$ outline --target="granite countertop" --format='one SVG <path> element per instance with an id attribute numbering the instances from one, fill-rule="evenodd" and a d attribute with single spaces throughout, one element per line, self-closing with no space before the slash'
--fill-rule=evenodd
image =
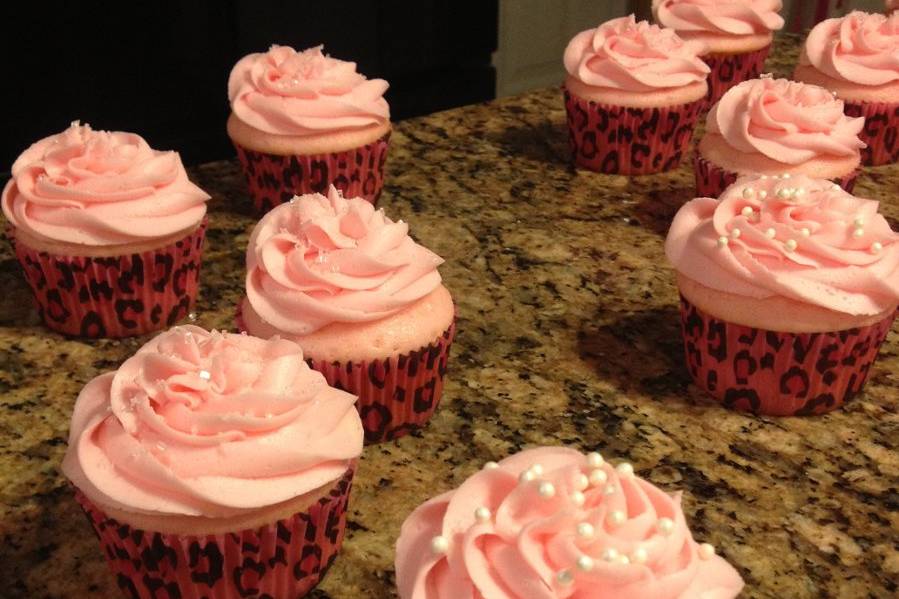
<path id="1" fill-rule="evenodd" d="M 487 460 L 498 459 L 529 445 L 564 444 L 631 460 L 639 474 L 668 490 L 685 490 L 684 507 L 697 540 L 713 542 L 746 579 L 745 597 L 896 597 L 899 578 L 899 337 L 894 330 L 874 368 L 865 393 L 834 414 L 806 419 L 761 418 L 723 410 L 691 385 L 682 363 L 676 290 L 663 253 L 663 239 L 675 210 L 692 195 L 692 174 L 688 165 L 667 174 L 632 179 L 576 171 L 569 165 L 563 104 L 556 88 L 398 123 L 391 143 L 386 188 L 380 204 L 393 217 L 408 220 L 416 237 L 447 260 L 441 271 L 458 304 L 459 328 L 443 402 L 428 428 L 410 437 L 366 449 L 354 489 L 344 550 L 314 598 L 394 598 L 393 547 L 402 520 L 419 502 L 459 484 Z M 90 377 L 114 368 L 139 347 L 144 339 L 86 341 L 61 338 L 40 326 L 16 262 L 6 246 L 0 255 L 0 510 L 0 595 L 11 598 L 118 596 L 94 537 L 59 470 L 74 398 Z M 202 165 L 191 176 L 213 196 L 197 324 L 228 329 L 243 286 L 244 249 L 251 226 L 242 177 L 234 161 Z M 868 169 L 857 183 L 858 194 L 877 199 L 897 229 L 899 166 Z M 782 36 L 768 66 L 774 73 L 789 74 L 798 46 L 797 38 Z"/>

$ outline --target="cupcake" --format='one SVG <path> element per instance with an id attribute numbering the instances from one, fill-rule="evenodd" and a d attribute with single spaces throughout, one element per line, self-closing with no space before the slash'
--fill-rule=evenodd
<path id="1" fill-rule="evenodd" d="M 177 152 L 153 150 L 142 137 L 132 133 L 96 131 L 75 121 L 67 130 L 36 142 L 17 158 L 0 200 L 9 227 L 7 231 L 45 324 L 52 330 L 69 335 L 87 337 L 126 337 L 166 328 L 186 316 L 195 304 L 206 223 L 206 203 L 210 196 L 190 182 Z"/>
<path id="2" fill-rule="evenodd" d="M 855 11 L 844 17 L 825 20 L 813 28 L 807 39 L 794 75 L 794 79 L 822 86 L 830 90 L 845 103 L 845 113 L 851 116 L 864 117 L 866 123 L 859 136 L 868 146 L 862 150 L 862 164 L 874 166 L 899 162 L 899 62 L 899 12 L 888 16 Z"/>
<path id="3" fill-rule="evenodd" d="M 696 196 L 717 197 L 741 175 L 803 174 L 812 177 L 832 180 L 850 192 L 855 182 L 860 162 L 860 149 L 865 147 L 859 136 L 865 119 L 845 116 L 843 103 L 822 87 L 767 77 L 742 83 L 729 90 L 707 115 L 706 130 L 694 155 Z"/>
<path id="4" fill-rule="evenodd" d="M 356 461 L 362 450 L 362 429 L 352 395 L 329 387 L 322 376 L 306 367 L 300 347 L 289 341 L 206 331 L 195 326 L 176 327 L 152 339 L 115 372 L 103 374 L 89 382 L 76 400 L 67 450 L 62 468 L 97 535 L 119 587 L 131 598 L 198 597 L 225 599 L 236 597 L 299 597 L 315 586 L 334 560 L 344 537 L 346 508 Z"/>
<path id="5" fill-rule="evenodd" d="M 569 43 L 564 54 L 564 64 L 568 74 L 563 87 L 570 141 L 574 162 L 580 167 L 603 173 L 633 175 L 653 173 L 676 168 L 688 146 L 707 90 L 706 78 L 709 70 L 698 56 L 702 44 L 684 42 L 673 32 L 642 21 L 637 23 L 632 15 L 608 21 L 596 28 L 580 32 Z"/>
<path id="6" fill-rule="evenodd" d="M 490 597 L 494 599 L 536 599 L 606 597 L 668 599 L 734 599 L 745 585 L 736 570 L 717 554 L 712 544 L 695 542 L 682 511 L 680 492 L 672 495 L 635 475 L 631 465 L 623 462 L 612 468 L 597 452 L 585 455 L 568 448 L 544 447 L 520 452 L 497 463 L 491 462 L 452 491 L 439 495 L 417 508 L 403 524 L 396 548 L 396 580 L 400 599 L 454 599 L 458 597 Z"/>
<path id="7" fill-rule="evenodd" d="M 782 28 L 785 22 L 778 12 L 782 9 L 782 0 L 653 0 L 652 7 L 655 20 L 663 26 L 675 29 L 683 39 L 702 42 L 707 47 L 703 58 L 711 69 L 707 106 L 711 106 L 721 98 L 727 90 L 740 82 L 758 77 L 770 50 L 774 31 Z"/>
<path id="8" fill-rule="evenodd" d="M 860 392 L 893 321 L 899 299 L 899 237 L 879 213 L 876 201 L 855 197 L 828 181 L 799 177 L 742 178 L 719 198 L 699 198 L 685 204 L 674 218 L 666 243 L 666 253 L 676 272 L 681 298 L 681 319 L 687 367 L 696 384 L 729 408 L 771 415 L 812 415 L 834 410 Z"/>
<path id="9" fill-rule="evenodd" d="M 274 45 L 267 52 L 251 54 L 241 59 L 232 69 L 227 86 L 232 111 L 227 123 L 227 131 L 235 146 L 247 180 L 250 195 L 257 213 L 261 214 L 299 194 L 323 192 L 332 184 L 351 197 L 360 196 L 375 204 L 381 193 L 384 167 L 391 128 L 388 105 L 383 96 L 389 85 L 382 79 L 369 80 L 356 71 L 356 63 L 339 60 L 323 54 L 322 45 L 299 52 L 289 47 Z"/>
<path id="10" fill-rule="evenodd" d="M 276 335 L 295 341 L 302 347 L 310 366 L 323 373 L 330 384 L 357 395 L 367 443 L 393 439 L 425 424 L 439 404 L 454 329 L 454 304 L 437 270 L 443 259 L 411 239 L 407 223 L 392 221 L 362 198 L 345 199 L 333 186 L 326 196 L 315 194 L 301 196 L 268 212 L 256 226 L 248 243 L 246 293 L 238 317 L 238 327 L 264 339 Z"/>

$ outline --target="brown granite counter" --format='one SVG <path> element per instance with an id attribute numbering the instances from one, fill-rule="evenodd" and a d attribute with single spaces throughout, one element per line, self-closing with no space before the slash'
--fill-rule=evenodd
<path id="1" fill-rule="evenodd" d="M 420 501 L 456 485 L 484 463 L 531 445 L 566 444 L 633 461 L 638 473 L 669 490 L 685 489 L 685 511 L 697 539 L 714 543 L 746 579 L 745 597 L 896 597 L 899 587 L 899 336 L 894 330 L 873 370 L 865 393 L 841 411 L 819 418 L 762 418 L 726 411 L 693 388 L 682 365 L 676 290 L 663 254 L 663 237 L 678 206 L 693 196 L 689 166 L 667 174 L 633 179 L 575 171 L 569 164 L 561 97 L 555 88 L 487 104 L 471 106 L 400 123 L 393 137 L 383 206 L 391 216 L 409 221 L 414 234 L 447 260 L 441 271 L 459 306 L 459 328 L 443 403 L 427 429 L 397 442 L 366 448 L 354 490 L 344 551 L 314 597 L 394 598 L 393 546 L 402 520 Z M 116 367 L 142 343 L 141 339 L 90 342 L 62 338 L 40 327 L 16 262 L 5 246 L 0 257 L 0 446 L 0 596 L 13 598 L 118 596 L 94 536 L 59 471 L 73 402 L 80 388 L 96 374 Z M 243 281 L 243 251 L 253 222 L 242 209 L 248 203 L 236 162 L 221 162 L 194 169 L 194 180 L 213 195 L 197 322 L 206 327 L 230 328 Z M 880 200 L 897 229 L 899 166 L 865 170 L 856 192 Z M 784 37 L 768 66 L 786 75 L 796 54 L 796 39 Z"/>

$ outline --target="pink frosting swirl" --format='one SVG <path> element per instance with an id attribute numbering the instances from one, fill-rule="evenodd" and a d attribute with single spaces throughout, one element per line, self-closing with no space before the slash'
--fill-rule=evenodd
<path id="1" fill-rule="evenodd" d="M 248 300 L 257 314 L 271 325 L 284 332 L 299 335 L 307 334 L 334 322 L 352 323 L 378 320 L 395 313 L 428 295 L 440 285 L 441 279 L 437 267 L 444 261 L 431 251 L 415 243 L 409 235 L 409 226 L 402 221 L 394 222 L 362 198 L 345 199 L 332 185 L 327 197 L 320 194 L 304 195 L 277 207 L 264 216 L 253 231 L 248 245 L 246 288 Z"/>
<path id="2" fill-rule="evenodd" d="M 588 85 L 632 91 L 647 91 L 662 88 L 679 87 L 705 80 L 710 69 L 699 57 L 705 46 L 698 42 L 683 42 L 673 30 L 660 28 L 645 21 L 636 22 L 634 15 L 610 20 L 596 28 L 580 32 L 569 43 L 564 54 L 564 65 L 569 74 Z"/>
<path id="3" fill-rule="evenodd" d="M 629 463 L 612 468 L 597 453 L 586 457 L 574 450 L 562 448 L 539 448 L 518 453 L 471 476 L 459 488 L 432 499 L 415 510 L 403 524 L 396 551 L 396 581 L 401 599 L 531 599 L 625 597 L 632 599 L 734 599 L 744 585 L 738 573 L 708 545 L 699 545 L 691 536 L 680 505 L 680 493 L 672 496 L 634 475 Z"/>
<path id="4" fill-rule="evenodd" d="M 266 133 L 286 135 L 307 136 L 343 130 L 356 130 L 389 121 L 389 107 L 383 96 L 389 84 L 381 79 L 368 80 L 356 71 L 356 64 L 323 55 L 321 45 L 299 52 L 289 47 L 273 45 L 268 52 L 251 54 L 241 59 L 232 69 L 228 84 L 228 91 L 233 113 L 243 122 Z"/>
<path id="5" fill-rule="evenodd" d="M 784 20 L 778 12 L 783 8 L 782 0 L 653 0 L 653 13 L 657 21 L 665 27 L 669 27 L 681 32 L 705 32 L 738 35 L 749 35 L 765 33 L 781 29 L 784 25 Z"/>
<path id="6" fill-rule="evenodd" d="M 95 377 L 80 393 L 73 414 L 68 448 L 63 465 L 64 473 L 88 496 L 102 504 L 135 512 L 186 515 L 225 516 L 289 500 L 338 479 L 361 452 L 363 434 L 353 395 L 329 387 L 321 374 L 308 368 L 299 345 L 276 337 L 268 341 L 248 336 L 206 331 L 194 326 L 175 327 L 151 340 L 115 372 Z"/>
<path id="7" fill-rule="evenodd" d="M 899 304 L 899 237 L 878 212 L 878 202 L 852 196 L 830 182 L 795 176 L 790 178 L 743 178 L 726 190 L 719 200 L 699 198 L 685 204 L 674 218 L 666 243 L 666 254 L 676 270 L 708 288 L 754 298 L 783 297 L 853 315 L 876 315 Z"/>
<path id="8" fill-rule="evenodd" d="M 707 132 L 722 135 L 728 145 L 743 153 L 760 153 L 778 162 L 796 165 L 821 156 L 852 156 L 865 146 L 858 136 L 864 126 L 864 117 L 852 118 L 844 115 L 844 103 L 827 90 L 818 86 L 767 77 L 743 82 L 727 91 L 718 103 L 714 105 L 707 116 Z"/>
<path id="9" fill-rule="evenodd" d="M 177 152 L 152 150 L 144 139 L 133 133 L 96 131 L 75 121 L 67 130 L 38 141 L 21 154 L 12 166 L 12 177 L 2 192 L 2 211 L 14 226 L 37 237 L 53 241 L 94 246 L 105 246 L 159 239 L 193 228 L 201 222 L 206 212 L 205 202 L 211 197 L 189 180 Z"/>
<path id="10" fill-rule="evenodd" d="M 813 66 L 818 70 L 835 79 L 848 81 L 864 85 L 875 86 L 899 81 L 899 13 L 888 16 L 854 11 L 844 17 L 825 20 L 814 27 L 808 35 L 800 64 Z"/>

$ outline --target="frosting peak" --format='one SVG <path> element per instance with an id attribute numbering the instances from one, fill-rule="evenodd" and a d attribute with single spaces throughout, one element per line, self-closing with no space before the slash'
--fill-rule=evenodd
<path id="1" fill-rule="evenodd" d="M 785 23 L 779 12 L 783 7 L 782 0 L 653 0 L 653 13 L 657 21 L 664 26 L 683 32 L 704 32 L 720 34 L 743 35 L 761 34 L 781 29 Z"/>
<path id="2" fill-rule="evenodd" d="M 827 90 L 818 86 L 762 76 L 762 78 L 743 82 L 727 91 L 718 103 L 714 105 L 707 116 L 707 132 L 720 134 L 730 146 L 743 153 L 760 153 L 774 160 L 788 164 L 800 164 L 820 156 L 852 156 L 865 146 L 858 136 L 864 126 L 864 118 L 852 118 L 844 115 L 844 103 Z"/>
<path id="3" fill-rule="evenodd" d="M 382 79 L 369 80 L 357 72 L 355 63 L 339 60 L 323 54 L 321 45 L 299 52 L 290 47 L 273 45 L 266 53 L 253 53 L 243 58 L 234 66 L 229 77 L 228 90 L 232 111 L 243 122 L 263 132 L 284 135 L 307 136 L 344 130 L 357 130 L 389 121 L 389 107 L 383 96 L 389 85 Z"/>
<path id="4" fill-rule="evenodd" d="M 21 154 L 12 166 L 12 177 L 3 191 L 2 208 L 5 215 L 14 226 L 40 238 L 53 241 L 94 246 L 114 245 L 162 238 L 190 229 L 202 221 L 209 196 L 190 181 L 177 153 L 152 150 L 144 139 L 134 133 L 97 131 L 76 121 L 66 130 L 38 141 Z"/>
<path id="5" fill-rule="evenodd" d="M 539 448 L 514 455 L 471 476 L 457 489 L 434 498 L 416 509 L 404 522 L 397 545 L 396 565 L 397 583 L 400 599 L 454 599 L 458 598 L 531 599 L 625 597 L 633 599 L 692 599 L 700 597 L 734 599 L 744 585 L 738 573 L 708 546 L 694 541 L 684 518 L 679 495 L 672 496 L 634 475 L 629 465 L 621 464 L 616 468 L 602 462 L 598 453 L 588 457 L 565 448 Z"/>
<path id="6" fill-rule="evenodd" d="M 318 488 L 344 475 L 350 461 L 362 453 L 362 429 L 352 395 L 329 387 L 322 375 L 306 366 L 299 345 L 276 337 L 266 341 L 250 336 L 206 331 L 194 326 L 175 327 L 151 340 L 115 372 L 104 374 L 88 383 L 79 396 L 73 413 L 68 449 L 63 464 L 64 473 L 92 500 L 132 512 L 212 516 L 225 516 L 282 502 Z"/>
<path id="7" fill-rule="evenodd" d="M 569 42 L 564 54 L 564 64 L 568 73 L 587 85 L 631 91 L 644 91 L 683 86 L 706 79 L 710 69 L 698 56 L 704 49 L 703 43 L 682 41 L 673 30 L 660 28 L 645 21 L 636 22 L 634 15 L 612 20 L 578 34 Z"/>
<path id="8" fill-rule="evenodd" d="M 247 297 L 252 307 L 266 322 L 284 332 L 303 336 L 334 322 L 361 322 L 377 320 L 393 314 L 429 294 L 440 285 L 441 278 L 437 268 L 443 261 L 439 256 L 411 240 L 408 224 L 402 221 L 394 222 L 362 198 L 345 199 L 332 185 L 327 196 L 311 194 L 298 197 L 273 209 L 262 218 L 252 233 L 247 250 Z"/>
<path id="9" fill-rule="evenodd" d="M 719 200 L 699 198 L 685 204 L 674 218 L 666 243 L 666 254 L 678 272 L 709 288 L 753 298 L 783 297 L 851 315 L 875 315 L 895 307 L 899 300 L 899 236 L 878 212 L 878 202 L 852 196 L 831 182 L 800 176 L 788 178 L 743 177 L 726 190 Z"/>
<path id="10" fill-rule="evenodd" d="M 899 81 L 899 13 L 893 13 L 888 17 L 881 14 L 870 14 L 859 11 L 854 11 L 844 17 L 825 20 L 814 27 L 808 35 L 800 64 L 810 65 L 832 78 L 870 86 L 875 86 Z"/>

